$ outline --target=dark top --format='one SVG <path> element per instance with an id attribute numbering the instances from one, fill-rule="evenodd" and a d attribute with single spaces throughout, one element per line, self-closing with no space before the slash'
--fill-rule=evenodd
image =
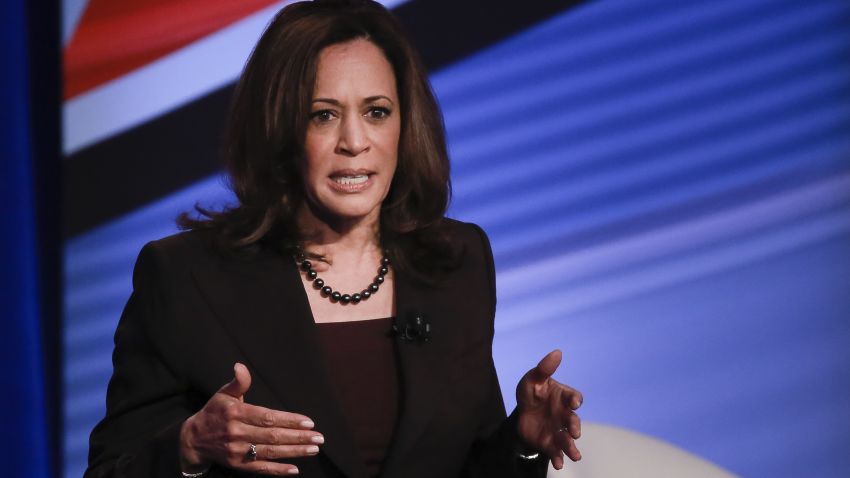
<path id="1" fill-rule="evenodd" d="M 143 249 L 135 266 L 132 294 L 124 310 L 115 335 L 114 369 L 107 394 L 105 418 L 92 430 L 87 478 L 180 477 L 179 448 L 180 428 L 185 419 L 197 412 L 222 385 L 232 380 L 234 362 L 246 364 L 253 381 L 244 398 L 247 404 L 305 414 L 326 439 L 318 455 L 285 460 L 299 467 L 300 476 L 315 478 L 369 478 L 334 390 L 300 272 L 292 258 L 264 245 L 238 255 L 222 255 L 215 249 L 216 231 L 191 231 L 149 243 Z M 447 219 L 442 224 L 454 245 L 463 252 L 461 265 L 435 285 L 425 285 L 396 269 L 394 288 L 396 309 L 400 317 L 422 316 L 430 326 L 430 339 L 426 344 L 396 339 L 401 402 L 395 432 L 381 471 L 386 478 L 544 478 L 549 460 L 522 461 L 517 456 L 516 414 L 507 417 L 492 357 L 493 322 L 496 302 L 493 262 L 488 240 L 479 227 Z M 256 475 L 215 464 L 205 478 L 243 478 Z"/>
<path id="2" fill-rule="evenodd" d="M 397 420 L 399 397 L 398 370 L 393 337 L 390 333 L 392 325 L 392 318 L 335 323 L 318 323 L 319 338 L 324 350 L 332 385 L 357 447 L 371 477 L 378 476 L 390 445 Z"/>

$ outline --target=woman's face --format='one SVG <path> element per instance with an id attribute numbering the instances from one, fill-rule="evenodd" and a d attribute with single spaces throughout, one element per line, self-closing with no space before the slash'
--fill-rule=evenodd
<path id="1" fill-rule="evenodd" d="M 319 57 L 309 124 L 306 131 L 304 180 L 306 193 L 313 206 L 334 219 L 364 219 L 378 221 L 381 203 L 387 195 L 396 168 L 400 133 L 400 107 L 396 89 L 396 80 L 391 66 L 381 50 L 368 40 L 360 39 L 329 46 L 322 50 Z"/>

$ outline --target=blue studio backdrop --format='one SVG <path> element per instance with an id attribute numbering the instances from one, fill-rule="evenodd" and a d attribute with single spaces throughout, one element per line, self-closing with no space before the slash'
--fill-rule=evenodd
<path id="1" fill-rule="evenodd" d="M 431 69 L 431 80 L 445 115 L 453 172 L 452 217 L 480 224 L 490 236 L 496 260 L 499 301 L 494 354 L 507 406 L 513 406 L 513 388 L 519 377 L 547 351 L 559 347 L 566 356 L 556 378 L 585 392 L 582 420 L 624 427 L 669 442 L 742 476 L 850 477 L 850 194 L 850 4 L 845 0 L 719 0 L 702 2 L 597 0 L 572 3 L 502 37 L 484 40 L 464 55 Z M 145 242 L 176 232 L 174 217 L 197 203 L 217 208 L 233 200 L 220 174 L 213 170 L 113 217 L 80 228 L 64 243 L 64 474 L 78 478 L 85 466 L 88 432 L 103 415 L 114 329 L 131 289 L 130 278 L 135 257 Z M 135 151 L 153 146 L 137 140 L 155 130 L 167 134 L 186 121 L 170 121 L 202 104 L 235 79 L 250 48 L 277 5 L 112 82 L 64 103 L 66 163 L 137 168 L 129 161 Z M 181 172 L 177 160 L 144 183 L 144 168 L 134 169 L 132 188 Z M 444 2 L 387 2 L 399 10 Z M 80 176 L 79 197 L 95 187 L 90 176 Z M 83 12 L 86 1 L 72 0 L 68 11 Z M 180 150 L 186 143 L 172 139 L 163 152 Z M 141 164 L 154 164 L 160 154 L 150 154 Z"/>

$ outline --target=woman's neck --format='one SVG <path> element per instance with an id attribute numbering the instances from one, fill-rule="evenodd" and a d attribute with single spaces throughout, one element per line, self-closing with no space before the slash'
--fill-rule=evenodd
<path id="1" fill-rule="evenodd" d="M 296 216 L 299 229 L 303 232 L 304 242 L 303 246 L 306 252 L 324 257 L 331 265 L 335 258 L 347 261 L 365 257 L 370 257 L 381 253 L 379 234 L 379 209 L 372 215 L 360 218 L 351 219 L 345 218 L 334 218 L 330 219 L 321 217 L 308 205 L 300 208 Z"/>

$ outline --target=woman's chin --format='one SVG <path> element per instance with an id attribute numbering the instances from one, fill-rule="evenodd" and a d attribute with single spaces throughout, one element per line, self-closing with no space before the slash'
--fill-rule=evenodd
<path id="1" fill-rule="evenodd" d="M 378 198 L 372 198 L 357 194 L 349 194 L 347 195 L 329 195 L 330 197 L 323 201 L 321 195 L 318 199 L 318 210 L 323 212 L 321 215 L 329 221 L 339 220 L 348 221 L 354 221 L 371 218 L 377 219 L 379 217 L 380 205 Z"/>
<path id="2" fill-rule="evenodd" d="M 379 217 L 379 207 L 351 207 L 354 205 L 347 205 L 344 207 L 325 207 L 323 217 L 324 220 L 329 223 L 357 223 L 363 221 L 368 221 L 372 220 L 377 221 Z"/>
<path id="3" fill-rule="evenodd" d="M 354 223 L 374 221 L 377 222 L 379 218 L 379 214 L 374 214 L 370 211 L 344 211 L 346 212 L 341 212 L 331 215 L 338 221 L 343 222 Z"/>

